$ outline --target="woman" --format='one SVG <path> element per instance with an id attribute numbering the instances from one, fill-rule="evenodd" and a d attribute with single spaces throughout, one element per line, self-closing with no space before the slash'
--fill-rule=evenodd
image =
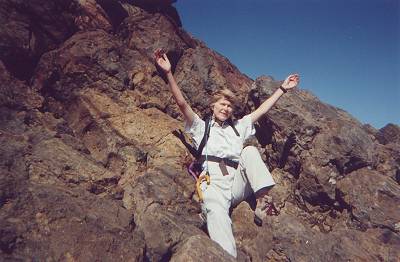
<path id="1" fill-rule="evenodd" d="M 202 152 L 206 157 L 202 167 L 207 170 L 211 177 L 209 185 L 203 184 L 203 196 L 202 209 L 207 221 L 207 226 L 210 237 L 233 256 L 237 256 L 235 241 L 233 236 L 229 208 L 238 204 L 254 192 L 257 200 L 257 204 L 255 212 L 255 220 L 259 225 L 269 215 L 276 215 L 277 212 L 268 193 L 269 189 L 275 184 L 257 149 L 251 146 L 243 149 L 243 144 L 247 138 L 255 134 L 254 123 L 272 107 L 281 96 L 289 90 L 297 86 L 300 78 L 296 73 L 287 77 L 279 89 L 253 112 L 234 122 L 231 121 L 235 101 L 234 94 L 226 89 L 219 91 L 214 94 L 211 106 L 213 114 L 210 122 L 209 138 Z M 155 55 L 156 63 L 165 73 L 172 93 L 179 108 L 185 119 L 185 129 L 192 137 L 197 147 L 202 139 L 205 131 L 205 123 L 192 109 L 183 96 L 171 72 L 171 65 L 166 55 L 160 50 L 156 50 Z"/>

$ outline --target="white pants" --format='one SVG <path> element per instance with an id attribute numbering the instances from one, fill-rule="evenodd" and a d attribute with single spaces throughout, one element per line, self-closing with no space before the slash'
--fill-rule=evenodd
<path id="1" fill-rule="evenodd" d="M 213 164 L 213 168 L 210 169 L 211 184 L 207 186 L 203 192 L 203 198 L 202 210 L 207 219 L 207 226 L 210 238 L 219 244 L 229 253 L 235 257 L 237 256 L 235 240 L 232 231 L 232 222 L 229 215 L 229 210 L 231 205 L 235 206 L 245 199 L 251 194 L 263 188 L 273 186 L 275 183 L 270 173 L 262 160 L 257 148 L 253 146 L 248 146 L 243 149 L 241 155 L 238 170 L 228 167 L 229 176 L 222 176 L 221 172 L 212 173 L 211 170 L 215 170 L 219 168 L 217 163 Z"/>

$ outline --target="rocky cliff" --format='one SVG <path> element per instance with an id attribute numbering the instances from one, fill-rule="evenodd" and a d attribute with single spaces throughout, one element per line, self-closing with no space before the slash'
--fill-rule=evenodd
<path id="1" fill-rule="evenodd" d="M 200 207 L 194 192 L 194 182 L 185 167 L 192 157 L 184 144 L 189 140 L 182 134 L 183 122 L 165 81 L 155 66 L 151 53 L 157 48 L 164 48 L 172 61 L 174 74 L 188 101 L 201 116 L 208 110 L 208 99 L 211 91 L 227 86 L 237 94 L 243 105 L 237 112 L 241 116 L 254 109 L 278 87 L 281 82 L 265 76 L 252 80 L 242 73 L 223 56 L 208 48 L 183 30 L 177 12 L 168 0 L 137 1 L 95 0 L 0 0 L 0 248 L 2 261 L 234 261 L 229 255 L 209 239 L 198 215 Z M 398 261 L 400 254 L 400 127 L 391 124 L 380 130 L 362 124 L 344 111 L 324 103 L 307 91 L 298 89 L 285 95 L 258 125 L 256 139 L 250 142 L 257 146 L 277 182 L 272 192 L 282 213 L 260 228 L 253 223 L 252 201 L 244 202 L 232 211 L 233 227 L 239 251 L 238 261 Z"/>

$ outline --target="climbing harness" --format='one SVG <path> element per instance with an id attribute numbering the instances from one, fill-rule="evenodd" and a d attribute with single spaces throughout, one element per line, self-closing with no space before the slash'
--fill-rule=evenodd
<path id="1" fill-rule="evenodd" d="M 233 167 L 236 170 L 238 166 L 238 162 L 233 161 L 227 158 L 222 158 L 214 156 L 209 156 L 207 149 L 207 142 L 209 137 L 211 125 L 212 124 L 211 117 L 207 117 L 205 120 L 205 131 L 195 156 L 196 160 L 191 163 L 188 168 L 189 172 L 196 181 L 196 191 L 198 195 L 200 201 L 203 202 L 202 183 L 205 182 L 208 186 L 210 183 L 210 178 L 208 164 L 209 161 L 219 163 L 219 166 L 223 175 L 229 175 L 227 168 L 227 166 Z M 236 135 L 240 136 L 231 119 L 229 119 L 227 123 L 232 127 Z M 204 162 L 206 162 L 205 170 L 201 170 Z M 204 148 L 205 150 L 205 155 L 201 155 Z"/>
<path id="2" fill-rule="evenodd" d="M 201 148 L 199 147 L 200 150 L 202 150 L 205 145 L 205 153 L 206 169 L 202 172 L 201 173 L 196 180 L 196 189 L 200 202 L 203 202 L 203 195 L 201 186 L 204 181 L 208 185 L 210 184 L 210 180 L 208 162 L 208 156 L 207 143 L 209 136 L 211 124 L 211 120 L 208 118 L 205 123 L 205 133 L 201 142 Z M 197 154 L 201 154 L 201 151 L 199 151 L 198 150 Z"/>
<path id="3" fill-rule="evenodd" d="M 205 182 L 206 182 L 208 186 L 210 183 L 210 177 L 208 171 L 204 171 L 196 180 L 196 191 L 198 195 L 200 202 L 203 202 L 203 197 L 202 188 L 202 183 Z"/>

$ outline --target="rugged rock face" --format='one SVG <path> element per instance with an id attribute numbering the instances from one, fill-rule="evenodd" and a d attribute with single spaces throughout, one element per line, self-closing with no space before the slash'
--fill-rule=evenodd
<path id="1" fill-rule="evenodd" d="M 183 123 L 165 80 L 153 63 L 152 53 L 157 48 L 163 48 L 171 59 L 175 76 L 186 97 L 197 113 L 204 115 L 209 108 L 209 94 L 218 88 L 227 87 L 235 92 L 242 104 L 237 113 L 239 117 L 253 110 L 279 86 L 280 82 L 265 76 L 253 80 L 242 74 L 225 58 L 182 30 L 179 17 L 170 1 L 103 1 L 87 0 L 29 1 L 1 0 L 0 20 L 4 26 L 0 30 L 0 246 L 2 260 L 133 261 L 230 261 L 235 260 L 208 238 L 203 221 L 199 218 L 200 206 L 194 193 L 194 183 L 184 167 L 192 159 L 185 145 L 186 137 L 181 134 Z M 380 130 L 363 125 L 344 111 L 323 103 L 306 90 L 296 90 L 285 95 L 258 125 L 256 139 L 250 142 L 257 146 L 277 183 L 272 192 L 281 213 L 260 228 L 254 224 L 251 201 L 242 203 L 232 211 L 233 228 L 238 248 L 238 261 L 354 261 L 398 261 L 400 240 L 400 158 L 399 127 L 391 124 Z"/>

